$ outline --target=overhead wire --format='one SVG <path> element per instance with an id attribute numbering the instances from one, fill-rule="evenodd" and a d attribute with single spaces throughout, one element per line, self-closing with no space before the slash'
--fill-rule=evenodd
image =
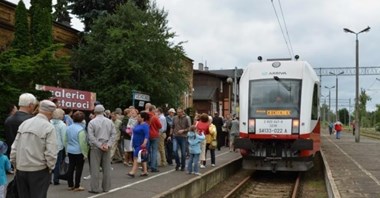
<path id="1" fill-rule="evenodd" d="M 366 89 L 364 90 L 372 91 L 376 91 L 376 92 L 380 90 L 380 89 L 370 89 L 374 86 L 372 85 L 376 85 L 374 84 L 380 80 L 375 79 L 373 83 Z"/>
<path id="2" fill-rule="evenodd" d="M 291 41 L 288 30 L 285 18 L 283 12 L 282 6 L 280 0 L 278 0 L 279 5 L 281 13 L 283 20 L 284 25 L 286 32 L 290 47 L 290 49 L 292 53 L 291 57 L 294 57 L 294 53 Z"/>
<path id="3" fill-rule="evenodd" d="M 278 23 L 280 27 L 281 33 L 282 31 L 283 38 L 286 44 L 290 57 L 294 57 L 292 56 L 292 52 L 288 43 L 288 39 L 286 37 L 284 33 L 283 26 L 282 28 L 281 22 L 277 13 L 277 11 L 273 2 L 273 0 L 271 0 L 272 6 L 274 10 Z"/>

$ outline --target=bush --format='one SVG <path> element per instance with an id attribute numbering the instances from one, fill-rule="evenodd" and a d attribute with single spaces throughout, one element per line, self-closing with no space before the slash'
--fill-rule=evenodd
<path id="1" fill-rule="evenodd" d="M 376 123 L 375 126 L 375 131 L 380 132 L 380 123 Z"/>

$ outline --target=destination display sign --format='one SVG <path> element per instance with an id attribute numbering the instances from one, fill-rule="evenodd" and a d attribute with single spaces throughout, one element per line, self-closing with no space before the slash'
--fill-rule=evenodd
<path id="1" fill-rule="evenodd" d="M 280 135 L 291 134 L 292 122 L 292 120 L 290 119 L 256 119 L 256 134 L 275 134 Z"/>
<path id="2" fill-rule="evenodd" d="M 291 115 L 291 111 L 289 110 L 267 110 L 267 112 L 266 112 L 268 116 L 289 116 Z"/>
<path id="3" fill-rule="evenodd" d="M 291 110 L 270 110 L 258 109 L 257 111 L 256 109 L 256 114 L 259 115 L 274 116 L 272 117 L 277 116 L 291 116 L 292 112 Z"/>

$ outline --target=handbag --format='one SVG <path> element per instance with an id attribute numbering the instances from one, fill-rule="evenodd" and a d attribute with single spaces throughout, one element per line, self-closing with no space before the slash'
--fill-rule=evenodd
<path id="1" fill-rule="evenodd" d="M 217 145 L 217 143 L 216 139 L 213 139 L 209 146 L 209 149 L 212 150 L 216 149 Z"/>
<path id="2" fill-rule="evenodd" d="M 145 149 L 141 149 L 138 154 L 137 162 L 139 163 L 146 162 L 148 159 L 148 151 L 144 148 Z"/>
<path id="3" fill-rule="evenodd" d="M 17 198 L 19 197 L 18 194 L 16 179 L 16 176 L 14 176 L 13 180 L 9 182 L 8 186 L 7 184 L 6 194 L 6 198 Z"/>
<path id="4" fill-rule="evenodd" d="M 67 175 L 69 167 L 69 157 L 67 156 L 65 156 L 64 160 L 62 160 L 60 164 L 59 175 L 59 179 L 66 180 L 67 180 Z"/>

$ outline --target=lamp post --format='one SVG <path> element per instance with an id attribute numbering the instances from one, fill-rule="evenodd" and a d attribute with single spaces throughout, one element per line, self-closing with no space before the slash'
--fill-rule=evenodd
<path id="1" fill-rule="evenodd" d="M 231 84 L 233 81 L 234 80 L 230 77 L 228 77 L 227 80 L 228 85 L 229 85 L 228 99 L 229 103 L 228 101 L 229 109 L 229 114 L 232 115 L 230 114 L 234 112 L 231 111 Z"/>
<path id="2" fill-rule="evenodd" d="M 356 38 L 356 76 L 356 82 L 355 101 L 355 127 L 356 131 L 355 136 L 355 142 L 360 142 L 360 135 L 359 116 L 359 44 L 358 35 L 361 33 L 370 31 L 370 27 L 368 25 L 368 27 L 358 32 L 355 32 L 347 28 L 343 28 L 344 32 L 349 33 L 355 34 Z"/>
<path id="3" fill-rule="evenodd" d="M 237 67 L 235 67 L 234 72 L 234 77 L 233 88 L 234 94 L 233 92 L 234 96 L 233 105 L 233 109 L 232 113 L 235 114 L 236 114 L 237 98 L 238 87 L 237 84 Z"/>
<path id="4" fill-rule="evenodd" d="M 338 113 L 338 76 L 344 74 L 343 70 L 342 72 L 338 73 L 339 74 L 336 74 L 332 72 L 330 72 L 331 75 L 335 75 L 336 77 L 336 121 L 340 120 L 337 118 L 339 118 Z"/>
<path id="5" fill-rule="evenodd" d="M 329 87 L 325 86 L 325 88 L 329 89 L 329 105 L 328 116 L 328 120 L 329 124 L 331 120 L 330 118 L 331 104 L 331 89 L 335 88 L 335 86 Z"/>
<path id="6" fill-rule="evenodd" d="M 328 97 L 321 94 L 321 97 L 324 98 L 324 103 L 322 105 L 323 108 L 323 112 L 322 121 L 324 121 L 325 123 L 326 119 L 326 107 L 325 109 L 326 103 L 326 98 Z"/>

